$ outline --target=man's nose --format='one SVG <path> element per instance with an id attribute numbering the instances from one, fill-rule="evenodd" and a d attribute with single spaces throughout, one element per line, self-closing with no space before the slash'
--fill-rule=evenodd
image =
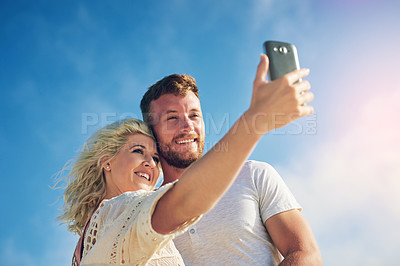
<path id="1" fill-rule="evenodd" d="M 184 131 L 189 131 L 187 132 L 193 131 L 194 128 L 193 121 L 191 121 L 188 117 L 184 117 L 181 121 L 181 129 Z"/>

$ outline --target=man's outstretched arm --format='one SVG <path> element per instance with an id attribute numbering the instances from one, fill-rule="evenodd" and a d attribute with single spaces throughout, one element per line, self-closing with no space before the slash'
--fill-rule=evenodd
<path id="1" fill-rule="evenodd" d="M 282 212 L 271 217 L 264 223 L 275 245 L 283 256 L 284 258 L 280 265 L 282 266 L 287 265 L 322 265 L 322 257 L 314 236 L 308 223 L 299 210 L 289 210 L 291 211 Z"/>

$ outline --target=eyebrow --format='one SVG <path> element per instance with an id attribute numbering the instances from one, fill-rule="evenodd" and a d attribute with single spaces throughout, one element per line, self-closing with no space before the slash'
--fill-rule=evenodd
<path id="1" fill-rule="evenodd" d="M 130 150 L 136 147 L 140 147 L 144 149 L 148 149 L 143 145 L 139 144 L 135 144 L 128 149 Z M 160 155 L 156 152 L 156 153 L 153 154 L 157 156 L 158 156 Z"/>
<path id="2" fill-rule="evenodd" d="M 165 112 L 161 115 L 167 115 L 171 113 L 180 113 L 176 110 L 169 110 Z M 201 109 L 195 108 L 193 108 L 188 111 L 190 112 L 201 112 Z"/>
<path id="3" fill-rule="evenodd" d="M 164 114 L 177 113 L 178 111 L 173 110 L 169 110 L 164 113 Z"/>
<path id="4" fill-rule="evenodd" d="M 131 149 L 138 146 L 145 149 L 147 148 L 143 145 L 139 144 L 135 144 L 129 148 Z"/>

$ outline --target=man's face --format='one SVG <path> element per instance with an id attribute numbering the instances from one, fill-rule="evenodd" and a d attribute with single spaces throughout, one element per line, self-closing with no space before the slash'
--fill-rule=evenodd
<path id="1" fill-rule="evenodd" d="M 151 102 L 150 109 L 152 120 L 152 125 L 153 131 L 158 141 L 160 157 L 170 165 L 179 168 L 186 168 L 192 163 L 201 157 L 204 149 L 205 128 L 201 110 L 200 102 L 193 92 L 189 92 L 186 96 L 176 96 L 172 94 L 165 94 L 156 100 Z"/>

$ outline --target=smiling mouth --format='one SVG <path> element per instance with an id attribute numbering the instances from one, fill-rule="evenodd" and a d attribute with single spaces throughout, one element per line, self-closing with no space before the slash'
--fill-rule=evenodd
<path id="1" fill-rule="evenodd" d="M 176 143 L 179 144 L 183 144 L 192 143 L 196 141 L 197 139 L 195 138 L 191 138 L 193 139 L 188 139 L 180 140 L 178 141 L 177 139 Z"/>
<path id="2" fill-rule="evenodd" d="M 146 179 L 146 180 L 150 181 L 151 179 L 150 175 L 146 173 L 140 172 L 135 172 L 135 174 Z"/>

